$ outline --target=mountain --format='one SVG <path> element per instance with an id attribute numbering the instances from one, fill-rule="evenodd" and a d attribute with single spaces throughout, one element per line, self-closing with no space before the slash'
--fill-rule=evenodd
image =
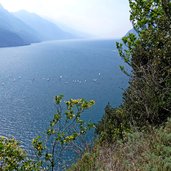
<path id="1" fill-rule="evenodd" d="M 34 29 L 38 34 L 39 38 L 43 41 L 50 40 L 65 39 L 74 38 L 74 35 L 71 34 L 66 32 L 61 29 L 55 24 L 33 13 L 32 13 L 22 10 L 23 11 L 15 12 L 14 14 L 16 17 L 25 23 L 30 27 Z"/>
<path id="2" fill-rule="evenodd" d="M 25 44 L 27 43 L 23 41 L 22 38 L 15 33 L 5 29 L 0 28 L 0 47 L 15 46 L 27 45 Z"/>
<path id="3" fill-rule="evenodd" d="M 35 30 L 30 27 L 22 21 L 6 10 L 1 6 L 0 7 L 0 46 L 15 46 L 24 45 L 37 42 L 40 42 L 40 40 Z"/>
<path id="4" fill-rule="evenodd" d="M 79 37 L 74 34 L 66 32 L 68 31 L 63 31 L 62 29 L 52 22 L 37 15 L 26 11 L 20 11 L 15 13 L 11 13 L 9 12 L 0 5 L 0 47 L 17 46 L 28 45 L 32 43 L 35 43 L 48 40 L 67 39 L 74 38 L 78 38 Z"/>
<path id="5" fill-rule="evenodd" d="M 53 19 L 47 19 L 49 20 L 56 24 L 57 24 L 58 27 L 66 32 L 70 33 L 75 36 L 73 37 L 76 38 L 92 38 L 93 36 L 93 35 L 83 32 L 77 30 L 72 28 L 67 25 L 66 24 L 55 21 L 51 20 Z"/>

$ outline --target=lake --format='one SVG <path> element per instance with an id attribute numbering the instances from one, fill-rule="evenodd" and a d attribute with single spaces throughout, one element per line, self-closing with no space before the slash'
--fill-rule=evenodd
<path id="1" fill-rule="evenodd" d="M 123 64 L 123 62 L 118 55 L 115 45 L 115 40 L 61 40 L 55 41 L 33 44 L 29 46 L 6 48 L 0 48 L 0 135 L 9 136 L 14 136 L 17 140 L 21 141 L 22 145 L 28 150 L 30 149 L 32 139 L 37 135 L 41 135 L 46 129 L 50 121 L 55 113 L 54 96 L 61 94 L 65 95 L 65 99 L 74 98 L 84 98 L 88 100 L 94 99 L 96 104 L 83 118 L 95 122 L 99 121 L 104 113 L 104 108 L 109 101 L 113 106 L 117 106 L 121 104 L 123 90 L 128 86 L 128 78 L 120 71 L 119 66 Z"/>

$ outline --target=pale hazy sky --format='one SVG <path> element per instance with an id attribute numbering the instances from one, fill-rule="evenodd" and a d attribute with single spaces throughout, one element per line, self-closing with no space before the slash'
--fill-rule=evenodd
<path id="1" fill-rule="evenodd" d="M 129 20 L 129 7 L 128 0 L 0 0 L 0 4 L 6 9 L 13 12 L 23 9 L 52 19 L 57 22 L 68 25 L 70 27 L 79 31 L 88 33 L 98 37 L 105 37 L 118 38 L 123 36 L 127 31 L 131 29 L 131 24 Z"/>

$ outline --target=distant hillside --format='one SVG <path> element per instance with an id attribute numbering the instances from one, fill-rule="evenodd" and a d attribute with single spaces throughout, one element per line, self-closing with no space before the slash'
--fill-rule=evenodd
<path id="1" fill-rule="evenodd" d="M 0 45 L 12 46 L 16 46 L 28 44 L 36 42 L 40 42 L 40 40 L 37 35 L 36 31 L 27 25 L 12 14 L 10 13 L 1 6 L 0 7 Z"/>
<path id="2" fill-rule="evenodd" d="M 70 27 L 67 25 L 66 24 L 51 20 L 52 19 L 48 19 L 53 22 L 62 30 L 66 32 L 71 33 L 74 37 L 75 38 L 91 38 L 94 36 L 88 33 L 82 32 L 72 28 L 73 27 Z"/>
<path id="3" fill-rule="evenodd" d="M 47 40 L 67 39 L 74 38 L 74 35 L 71 34 L 66 32 L 61 29 L 55 24 L 33 13 L 30 13 L 26 11 L 22 10 L 23 11 L 16 12 L 13 14 L 17 17 L 22 21 L 26 23 L 29 27 L 33 28 L 38 34 L 39 38 L 44 41 Z"/>
<path id="4" fill-rule="evenodd" d="M 26 43 L 24 43 L 24 42 L 21 37 L 20 37 L 15 33 L 12 32 L 8 30 L 2 29 L 0 27 L 0 47 L 15 46 L 26 45 Z"/>
<path id="5" fill-rule="evenodd" d="M 0 5 L 0 47 L 17 46 L 28 45 L 32 43 L 35 43 L 48 40 L 53 40 L 64 39 L 77 38 L 79 37 L 75 35 L 77 34 L 72 34 L 65 31 L 64 31 L 55 24 L 35 14 L 27 12 L 28 11 L 20 11 L 15 13 L 11 13 L 9 12 Z"/>

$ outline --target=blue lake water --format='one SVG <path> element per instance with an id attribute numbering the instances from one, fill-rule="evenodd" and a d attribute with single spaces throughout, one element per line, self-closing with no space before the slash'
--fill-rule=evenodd
<path id="1" fill-rule="evenodd" d="M 37 135 L 41 135 L 46 129 L 55 112 L 55 108 L 53 99 L 55 95 L 64 94 L 66 99 L 73 98 L 80 98 L 82 97 L 88 100 L 92 99 L 96 100 L 96 104 L 91 110 L 85 114 L 85 119 L 97 122 L 101 118 L 104 113 L 104 107 L 109 101 L 113 106 L 117 106 L 121 104 L 123 90 L 127 87 L 128 78 L 120 71 L 119 66 L 123 64 L 123 62 L 118 55 L 115 46 L 115 40 L 66 40 L 64 41 L 56 41 L 34 44 L 28 46 L 8 48 L 0 48 L 0 135 L 9 136 L 13 136 L 22 142 L 23 146 L 27 149 L 29 149 L 31 145 L 31 140 Z"/>

